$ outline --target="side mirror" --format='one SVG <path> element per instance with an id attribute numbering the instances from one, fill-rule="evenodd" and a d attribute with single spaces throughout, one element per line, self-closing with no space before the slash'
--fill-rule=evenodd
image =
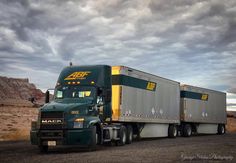
<path id="1" fill-rule="evenodd" d="M 54 93 L 54 89 L 48 89 L 45 93 L 45 103 L 49 103 L 50 101 L 50 99 Z"/>
<path id="2" fill-rule="evenodd" d="M 99 101 L 98 104 L 98 106 L 101 106 L 105 104 L 101 101 Z"/>
<path id="3" fill-rule="evenodd" d="M 98 96 L 97 99 L 97 103 L 99 106 L 103 105 L 103 100 L 102 96 Z"/>
<path id="4" fill-rule="evenodd" d="M 97 91 L 97 95 L 100 96 L 102 95 L 103 97 L 104 91 L 102 88 L 98 88 Z"/>
<path id="5" fill-rule="evenodd" d="M 49 91 L 47 90 L 45 94 L 45 103 L 49 103 L 49 99 L 50 95 Z"/>
<path id="6" fill-rule="evenodd" d="M 97 92 L 97 95 L 100 96 L 104 97 L 104 102 L 106 103 L 111 102 L 111 89 L 105 89 L 99 88 Z"/>

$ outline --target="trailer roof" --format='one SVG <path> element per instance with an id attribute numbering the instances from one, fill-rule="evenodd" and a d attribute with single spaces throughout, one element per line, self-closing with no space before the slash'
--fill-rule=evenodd
<path id="1" fill-rule="evenodd" d="M 143 71 L 132 68 L 125 66 L 120 65 L 116 65 L 111 67 L 116 67 L 127 68 L 128 70 L 131 69 L 129 70 L 134 70 L 142 73 L 150 75 L 163 79 L 167 80 L 177 83 L 181 84 L 180 83 L 180 82 L 170 79 L 166 78 L 153 74 Z"/>
<path id="2" fill-rule="evenodd" d="M 226 94 L 226 92 L 224 92 L 216 90 L 205 88 L 191 85 L 186 84 L 182 84 L 179 86 L 184 87 L 186 86 L 191 87 L 199 89 L 202 89 L 215 92 L 219 93 L 223 93 Z"/>

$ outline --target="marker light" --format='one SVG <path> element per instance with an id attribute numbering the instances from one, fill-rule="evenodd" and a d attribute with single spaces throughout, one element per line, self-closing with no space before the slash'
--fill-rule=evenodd
<path id="1" fill-rule="evenodd" d="M 84 118 L 77 118 L 73 121 L 78 122 L 83 122 L 84 120 Z"/>

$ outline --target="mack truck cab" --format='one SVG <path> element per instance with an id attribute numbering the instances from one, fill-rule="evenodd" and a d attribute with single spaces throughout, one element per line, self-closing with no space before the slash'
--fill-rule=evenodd
<path id="1" fill-rule="evenodd" d="M 33 122 L 30 133 L 31 144 L 38 146 L 41 152 L 47 152 L 49 146 L 68 145 L 75 145 L 88 147 L 94 149 L 96 145 L 114 141 L 118 144 L 123 145 L 128 142 L 129 143 L 134 135 L 130 128 L 128 140 L 127 142 L 127 128 L 121 124 L 113 124 L 112 119 L 111 98 L 112 84 L 111 67 L 106 65 L 97 65 L 95 66 L 73 66 L 65 67 L 60 74 L 55 87 L 53 100 L 49 102 L 49 91 L 46 92 L 46 104 L 40 108 L 37 121 Z"/>

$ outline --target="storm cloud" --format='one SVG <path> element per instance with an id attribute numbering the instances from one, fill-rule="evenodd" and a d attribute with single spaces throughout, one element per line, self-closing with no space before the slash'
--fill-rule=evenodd
<path id="1" fill-rule="evenodd" d="M 128 66 L 185 83 L 233 93 L 236 93 L 236 0 L 214 0 L 210 1 L 196 0 L 191 1 L 187 0 L 169 1 L 171 0 L 147 0 L 143 1 L 111 0 L 107 1 L 103 0 L 96 1 L 92 0 L 70 1 L 58 0 L 40 1 L 36 0 L 1 0 L 0 5 L 0 75 L 15 77 L 29 77 L 31 81 L 39 87 L 43 89 L 54 86 L 58 74 L 63 67 L 68 65 L 71 60 L 76 65 L 95 64 L 123 65 Z"/>

